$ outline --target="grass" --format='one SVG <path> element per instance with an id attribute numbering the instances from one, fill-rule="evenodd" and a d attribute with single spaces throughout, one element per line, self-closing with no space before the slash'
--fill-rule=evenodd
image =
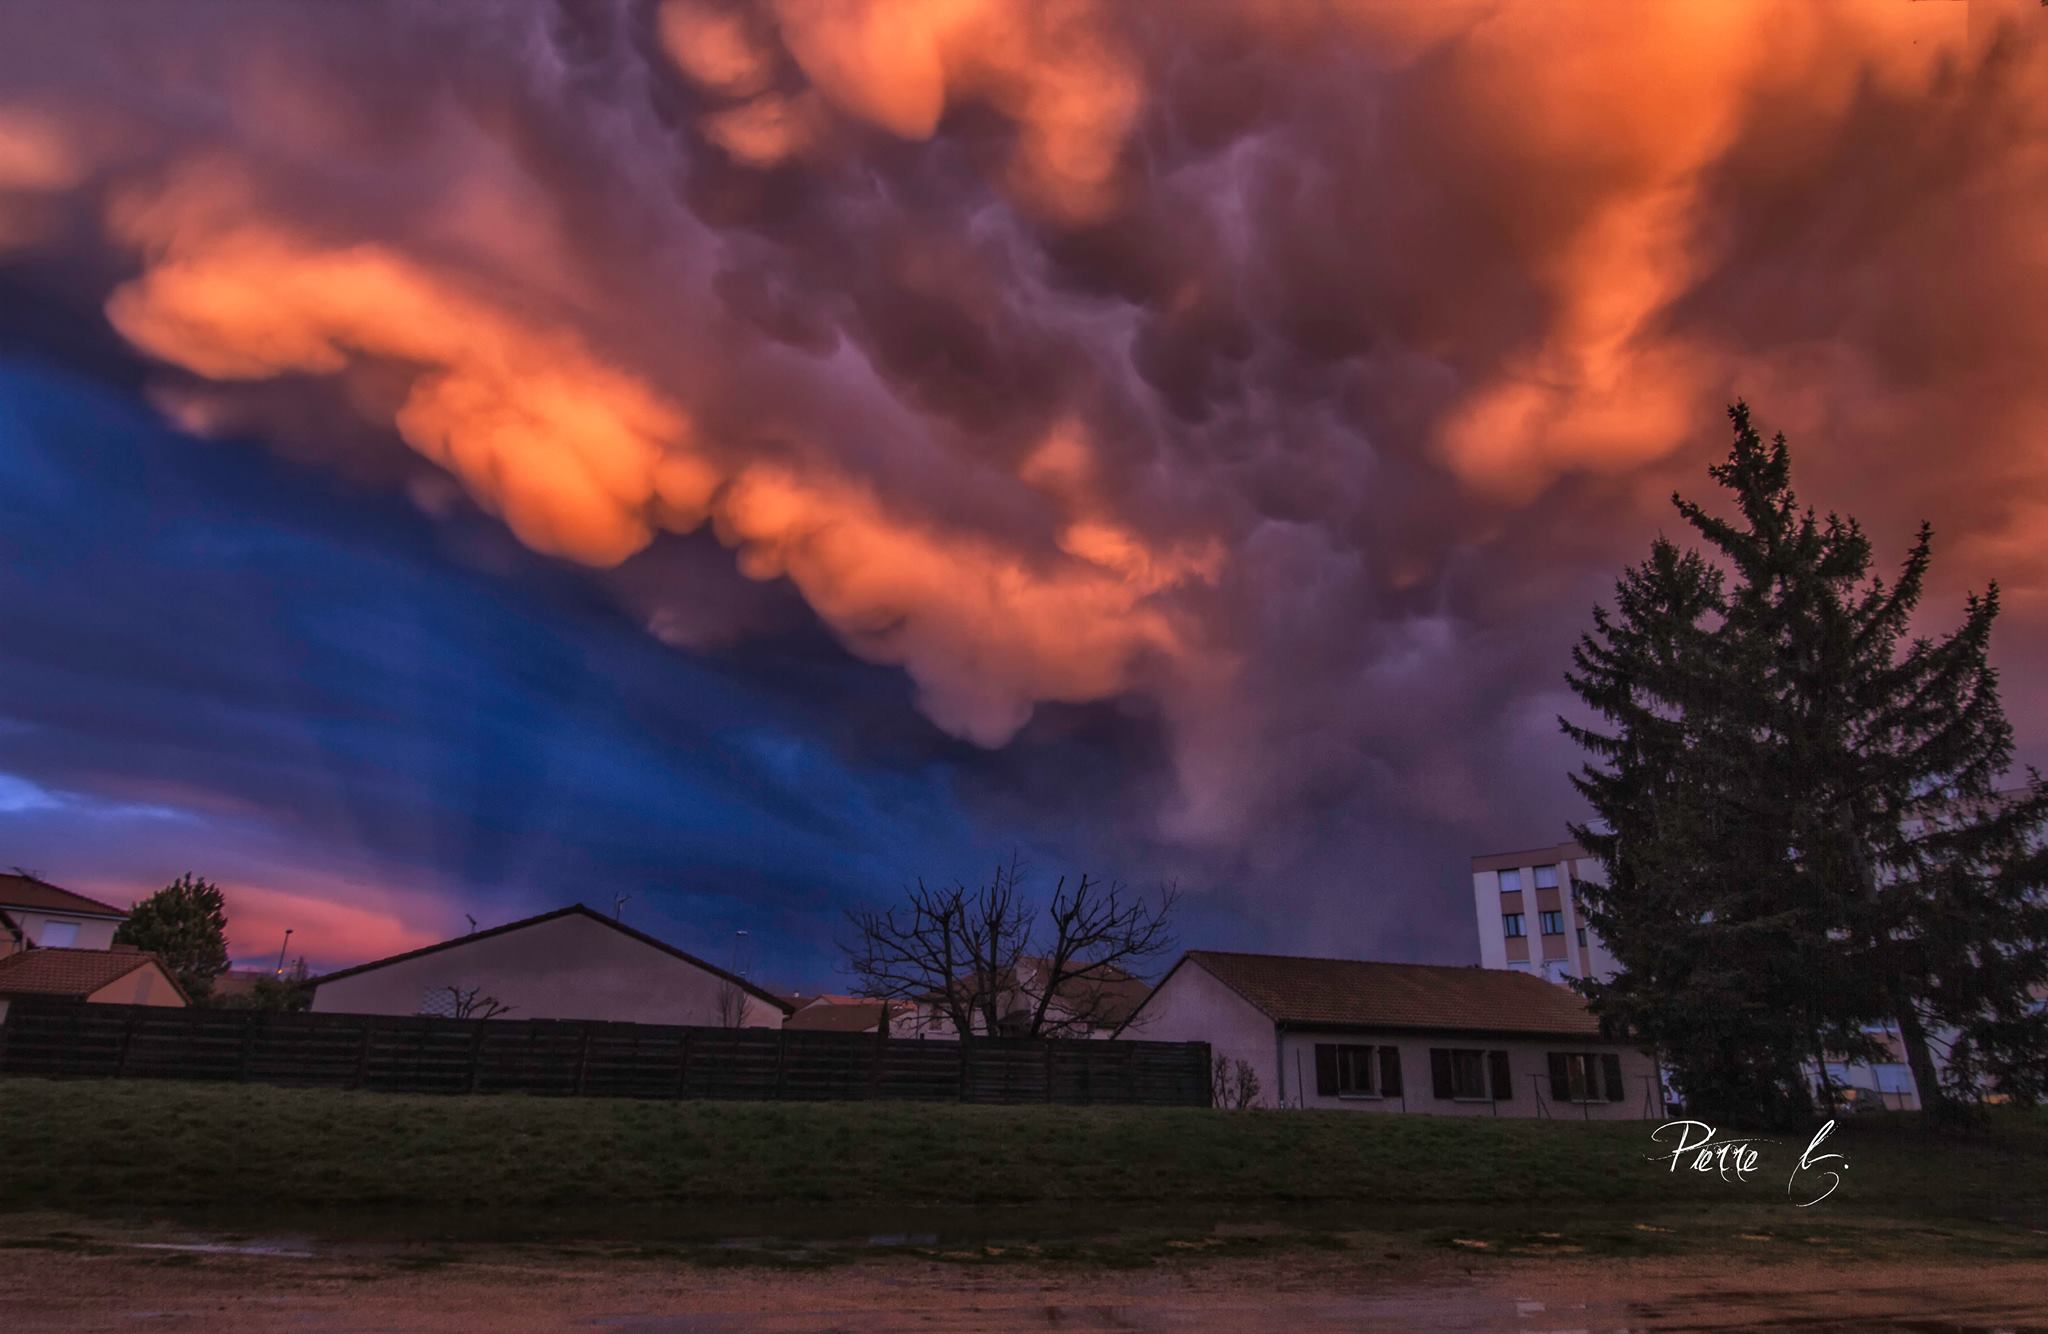
<path id="1" fill-rule="evenodd" d="M 445 1098 L 165 1082 L 74 1082 L 6 1078 L 0 1093 L 0 1211 L 350 1234 L 539 1239 L 652 1238 L 760 1240 L 898 1233 L 943 1247 L 937 1236 L 1028 1237 L 1030 1246 L 981 1248 L 1003 1255 L 1121 1254 L 1116 1247 L 1078 1246 L 1075 1226 L 1151 1237 L 1139 1249 L 1260 1246 L 1265 1239 L 1215 1234 L 1219 1220 L 1278 1219 L 1311 1245 L 1354 1234 L 1485 1254 L 1656 1253 L 1706 1237 L 1737 1251 L 1757 1235 L 1843 1239 L 1868 1250 L 1935 1245 L 1968 1254 L 2048 1254 L 2048 1115 L 2009 1112 L 1969 1139 L 1937 1140 L 1907 1116 L 1845 1120 L 1827 1146 L 1851 1163 L 1841 1188 L 1815 1209 L 1792 1209 L 1784 1180 L 1806 1137 L 1766 1146 L 1758 1173 L 1740 1184 L 1651 1162 L 1650 1124 L 1377 1116 L 1336 1112 L 1229 1113 L 1175 1109 L 863 1104 L 674 1103 L 498 1097 Z M 746 1262 L 742 1244 L 707 1253 L 711 1262 Z"/>

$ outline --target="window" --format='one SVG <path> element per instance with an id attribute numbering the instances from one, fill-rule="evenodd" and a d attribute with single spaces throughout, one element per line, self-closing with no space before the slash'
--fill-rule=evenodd
<path id="1" fill-rule="evenodd" d="M 1550 1053 L 1548 1058 L 1552 1100 L 1560 1102 L 1587 1103 L 1602 1101 L 1619 1102 L 1624 1098 L 1623 1081 L 1619 1055 L 1612 1053 Z"/>
<path id="2" fill-rule="evenodd" d="M 1317 1094 L 1326 1097 L 1399 1097 L 1403 1092 L 1399 1051 L 1396 1047 L 1355 1044 L 1319 1044 L 1315 1046 Z"/>
<path id="3" fill-rule="evenodd" d="M 75 946 L 78 937 L 78 924 L 74 922 L 58 921 L 49 921 L 44 924 L 37 943 L 43 947 L 54 948 Z"/>
<path id="4" fill-rule="evenodd" d="M 1483 1053 L 1476 1050 L 1455 1050 L 1449 1053 L 1451 1060 L 1451 1088 L 1453 1098 L 1483 1098 L 1487 1096 L 1484 1080 Z"/>
<path id="5" fill-rule="evenodd" d="M 1522 886 L 1518 869 L 1507 869 L 1499 872 L 1499 888 L 1502 893 L 1519 892 Z"/>
<path id="6" fill-rule="evenodd" d="M 1579 926 L 1576 930 L 1576 936 L 1577 944 L 1582 948 L 1587 947 L 1588 941 L 1586 926 Z"/>
<path id="7" fill-rule="evenodd" d="M 1374 1048 L 1367 1045 L 1343 1044 L 1318 1044 L 1318 1058 L 1319 1070 L 1325 1059 L 1324 1052 L 1330 1053 L 1335 1066 L 1335 1083 L 1333 1092 L 1338 1095 L 1370 1095 L 1376 1092 L 1373 1069 Z"/>
<path id="8" fill-rule="evenodd" d="M 1534 884 L 1537 889 L 1556 888 L 1558 884 L 1557 865 L 1534 867 Z"/>
<path id="9" fill-rule="evenodd" d="M 1510 1101 L 1513 1093 L 1508 1052 L 1473 1049 L 1431 1049 L 1431 1058 L 1434 1093 L 1438 1099 Z"/>
<path id="10" fill-rule="evenodd" d="M 1541 930 L 1544 935 L 1562 935 L 1564 929 L 1563 925 L 1562 914 L 1560 910 L 1546 910 L 1539 914 Z"/>
<path id="11" fill-rule="evenodd" d="M 1525 919 L 1523 913 L 1509 913 L 1503 915 L 1504 936 L 1508 938 L 1519 938 L 1526 936 L 1525 925 Z"/>

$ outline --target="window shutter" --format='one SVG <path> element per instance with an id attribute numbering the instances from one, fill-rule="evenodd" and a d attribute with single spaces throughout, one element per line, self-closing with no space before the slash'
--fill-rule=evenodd
<path id="1" fill-rule="evenodd" d="M 1315 1043 L 1316 1090 L 1319 1096 L 1328 1097 L 1337 1096 L 1339 1083 L 1338 1060 L 1338 1049 L 1336 1045 Z"/>
<path id="2" fill-rule="evenodd" d="M 1400 1052 L 1397 1047 L 1381 1046 L 1379 1052 L 1381 1095 L 1387 1097 L 1400 1097 L 1403 1092 Z"/>
<path id="3" fill-rule="evenodd" d="M 1497 1101 L 1511 1101 L 1513 1096 L 1512 1077 L 1508 1052 L 1496 1050 L 1489 1053 L 1492 1096 Z"/>
<path id="4" fill-rule="evenodd" d="M 1450 1052 L 1445 1049 L 1431 1049 L 1430 1054 L 1434 1096 L 1439 1099 L 1449 1100 L 1454 1096 Z"/>
<path id="5" fill-rule="evenodd" d="M 1625 1097 L 1620 1059 L 1618 1054 L 1608 1053 L 1601 1056 L 1607 1100 L 1611 1102 L 1620 1102 Z"/>
<path id="6" fill-rule="evenodd" d="M 1554 1101 L 1567 1103 L 1571 1101 L 1569 1062 L 1568 1054 L 1552 1052 L 1548 1054 L 1549 1075 L 1551 1087 L 1551 1096 Z"/>

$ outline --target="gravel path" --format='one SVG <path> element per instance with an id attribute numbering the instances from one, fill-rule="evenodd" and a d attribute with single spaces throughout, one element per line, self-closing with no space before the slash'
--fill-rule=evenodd
<path id="1" fill-rule="evenodd" d="M 459 1253 L 395 1247 L 334 1250 L 285 1241 L 240 1248 L 210 1241 L 140 1234 L 65 1245 L 15 1243 L 0 1250 L 0 1324 L 9 1330 L 514 1331 L 574 1329 L 721 1334 L 781 1334 L 1222 1329 L 1241 1332 L 1395 1329 L 1514 1331 L 1798 1328 L 2048 1330 L 2048 1262 L 1870 1268 L 1828 1260 L 1751 1265 L 1728 1259 L 1585 1261 L 1564 1258 L 1463 1264 L 1457 1257 L 1426 1256 L 1395 1262 L 1326 1254 L 1169 1263 L 1126 1273 L 882 1259 L 828 1270 L 708 1269 L 674 1263 L 521 1248 L 473 1248 Z"/>

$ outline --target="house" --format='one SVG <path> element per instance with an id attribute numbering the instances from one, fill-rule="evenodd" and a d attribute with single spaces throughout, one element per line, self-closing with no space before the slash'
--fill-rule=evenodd
<path id="1" fill-rule="evenodd" d="M 0 1020 L 4 1020 L 11 1001 L 31 997 L 60 999 L 107 1004 L 132 1004 L 178 1008 L 189 1005 L 189 999 L 158 957 L 124 945 L 99 950 L 59 946 L 18 951 L 0 959 Z"/>
<path id="2" fill-rule="evenodd" d="M 802 1000 L 784 1026 L 796 1030 L 856 1033 L 876 1033 L 887 1016 L 889 1033 L 896 1034 L 897 1027 L 910 1019 L 915 1007 L 908 1001 L 886 1001 L 848 996 L 821 995 Z"/>
<path id="3" fill-rule="evenodd" d="M 1039 1035 L 1044 1037 L 1109 1038 L 1128 1022 L 1151 990 L 1143 980 L 1111 964 L 1090 966 L 1069 962 L 1069 975 L 1054 988 Z M 996 1037 L 1025 1035 L 1054 970 L 1051 960 L 1027 955 L 997 975 L 993 984 L 994 1004 L 998 1015 Z M 895 1025 L 899 1036 L 950 1040 L 958 1036 L 944 993 L 934 993 L 916 999 L 911 1012 Z M 970 974 L 954 979 L 955 995 L 965 999 L 975 1033 L 986 1035 L 987 1026 L 982 999 L 991 987 Z"/>
<path id="4" fill-rule="evenodd" d="M 1504 970 L 1190 950 L 1133 1014 L 1147 1040 L 1205 1042 L 1231 1066 L 1242 1059 L 1257 1076 L 1261 1105 L 1379 1112 L 1601 1119 L 1654 1119 L 1662 1115 L 1656 1066 L 1649 1056 L 1626 1043 L 1602 1038 L 1597 1022 L 1576 994 L 1532 976 Z"/>
<path id="5" fill-rule="evenodd" d="M 312 1008 L 315 1012 L 600 1020 L 676 1025 L 780 1028 L 793 1005 L 742 978 L 579 904 L 313 978 Z"/>
<path id="6" fill-rule="evenodd" d="M 115 932 L 129 914 L 122 909 L 50 884 L 33 875 L 19 871 L 0 874 L 0 958 L 28 948 L 72 948 L 104 951 L 112 945 Z"/>

